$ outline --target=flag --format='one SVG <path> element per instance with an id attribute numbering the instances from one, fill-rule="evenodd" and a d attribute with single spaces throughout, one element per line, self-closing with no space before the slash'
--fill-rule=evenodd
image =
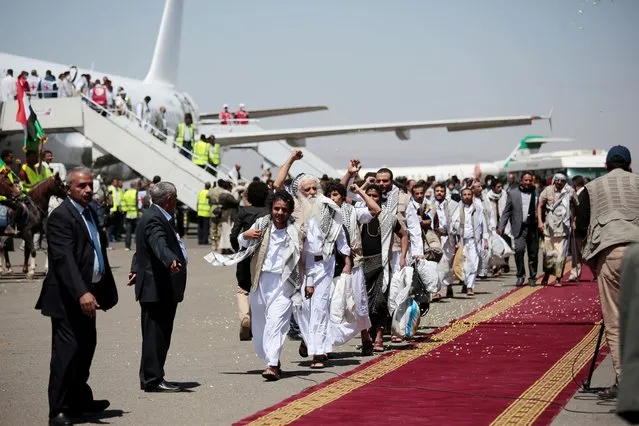
<path id="1" fill-rule="evenodd" d="M 25 152 L 31 150 L 38 152 L 42 149 L 42 145 L 47 139 L 34 111 L 31 106 L 29 98 L 29 86 L 25 79 L 21 77 L 17 82 L 17 91 L 18 109 L 16 117 L 16 121 L 20 122 L 23 126 L 25 137 L 23 148 Z"/>

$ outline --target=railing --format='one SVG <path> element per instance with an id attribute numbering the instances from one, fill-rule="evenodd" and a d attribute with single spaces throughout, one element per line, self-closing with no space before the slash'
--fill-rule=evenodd
<path id="1" fill-rule="evenodd" d="M 226 120 L 218 119 L 204 119 L 199 121 L 199 124 L 209 125 L 232 126 L 242 126 L 246 125 L 259 123 L 261 121 L 258 119 L 231 118 Z M 243 123 L 239 123 L 240 120 Z"/>
<path id="2" fill-rule="evenodd" d="M 148 123 L 144 123 L 138 116 L 127 110 L 125 115 L 118 115 L 96 103 L 91 99 L 83 95 L 80 95 L 91 107 L 99 112 L 105 113 L 109 117 L 124 117 L 135 123 L 144 130 L 150 129 L 152 134 L 160 141 L 165 143 L 170 142 L 172 148 L 176 148 L 180 153 L 183 152 L 189 153 L 192 159 L 193 155 L 192 151 L 180 146 L 165 133 Z M 207 171 L 213 171 L 217 173 L 221 171 L 230 180 L 237 184 L 230 174 L 231 169 L 221 164 L 216 168 L 207 163 L 204 169 Z M 117 125 L 124 130 L 130 133 L 128 129 L 124 126 L 121 126 L 118 120 L 111 120 L 111 122 Z M 149 146 L 157 152 L 160 152 L 152 146 Z M 158 136 L 164 138 L 164 140 L 158 138 Z M 132 136 L 136 137 L 133 133 Z"/>

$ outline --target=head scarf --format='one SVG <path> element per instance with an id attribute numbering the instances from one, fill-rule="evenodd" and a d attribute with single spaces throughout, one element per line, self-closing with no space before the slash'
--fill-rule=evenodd
<path id="1" fill-rule="evenodd" d="M 562 181 L 566 182 L 567 181 L 567 177 L 563 174 L 562 173 L 558 173 L 554 175 L 553 179 L 553 183 L 558 181 Z"/>
<path id="2" fill-rule="evenodd" d="M 304 173 L 300 173 L 293 179 L 290 188 L 291 195 L 293 195 L 293 197 L 297 197 L 298 195 L 301 182 L 307 180 L 311 180 L 316 181 L 318 188 L 318 192 L 321 188 L 319 179 L 312 175 Z"/>

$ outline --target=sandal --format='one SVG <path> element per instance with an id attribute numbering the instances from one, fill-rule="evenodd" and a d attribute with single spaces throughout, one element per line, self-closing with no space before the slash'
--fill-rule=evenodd
<path id="1" fill-rule="evenodd" d="M 325 368 L 324 359 L 322 356 L 315 356 L 310 366 L 311 369 L 321 369 Z"/>
<path id="2" fill-rule="evenodd" d="M 404 340 L 404 338 L 397 336 L 392 336 L 391 338 L 391 342 L 394 343 L 402 343 Z"/>
<path id="3" fill-rule="evenodd" d="M 264 371 L 261 376 L 268 381 L 276 381 L 280 379 L 281 373 L 279 367 L 268 366 Z"/>
<path id="4" fill-rule="evenodd" d="M 383 341 L 375 341 L 373 348 L 373 352 L 384 352 L 384 345 Z"/>

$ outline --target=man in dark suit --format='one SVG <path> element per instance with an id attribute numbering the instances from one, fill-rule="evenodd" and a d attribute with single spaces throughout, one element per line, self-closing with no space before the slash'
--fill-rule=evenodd
<path id="1" fill-rule="evenodd" d="M 532 183 L 533 177 L 532 172 L 524 172 L 521 177 L 520 186 L 509 189 L 507 196 L 507 201 L 497 230 L 502 235 L 509 220 L 514 240 L 515 261 L 517 270 L 517 277 L 516 286 L 524 286 L 525 278 L 525 268 L 524 259 L 527 250 L 529 271 L 529 285 L 536 285 L 536 277 L 538 261 L 539 240 L 537 226 L 535 188 Z"/>
<path id="2" fill-rule="evenodd" d="M 72 424 L 71 416 L 83 413 L 104 411 L 109 405 L 107 400 L 94 400 L 92 391 L 87 382 L 96 345 L 96 310 L 106 311 L 118 303 L 117 290 L 106 253 L 107 235 L 99 228 L 97 214 L 88 207 L 93 197 L 93 179 L 91 171 L 85 168 L 78 168 L 70 171 L 66 179 L 68 197 L 51 214 L 48 219 L 47 231 L 49 270 L 43 282 L 41 293 L 36 305 L 43 315 L 51 317 L 52 327 L 52 351 L 48 392 L 49 402 L 49 424 L 54 425 Z"/>
<path id="3" fill-rule="evenodd" d="M 585 191 L 585 179 L 579 175 L 572 178 L 572 184 L 577 196 L 578 204 L 573 222 L 573 229 L 574 231 L 572 236 L 574 244 L 572 246 L 572 270 L 568 281 L 579 281 L 582 269 L 582 253 L 587 234 L 589 224 L 588 219 L 590 215 L 590 206 L 587 198 L 587 191 Z"/>
<path id="4" fill-rule="evenodd" d="M 169 348 L 177 306 L 184 298 L 187 276 L 186 270 L 187 256 L 185 247 L 178 234 L 174 224 L 177 202 L 176 186 L 168 182 L 159 182 L 150 189 L 150 193 L 152 204 L 141 218 L 136 231 L 136 252 L 132 261 L 129 285 L 135 284 L 135 296 L 141 307 L 142 349 L 140 372 L 141 389 L 150 392 L 180 392 L 182 388 L 164 380 L 164 366 Z"/>

